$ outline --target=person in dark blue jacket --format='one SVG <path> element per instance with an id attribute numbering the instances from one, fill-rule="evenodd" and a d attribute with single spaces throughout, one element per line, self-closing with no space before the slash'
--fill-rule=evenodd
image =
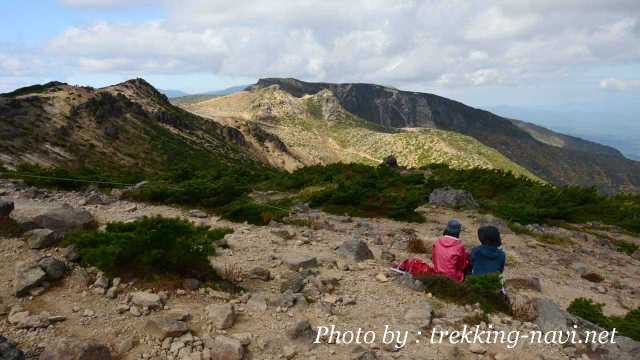
<path id="1" fill-rule="evenodd" d="M 505 252 L 499 248 L 502 245 L 499 230 L 493 226 L 483 226 L 478 229 L 478 237 L 481 243 L 481 245 L 474 247 L 471 252 L 472 275 L 480 275 L 490 273 L 503 273 L 506 260 Z"/>

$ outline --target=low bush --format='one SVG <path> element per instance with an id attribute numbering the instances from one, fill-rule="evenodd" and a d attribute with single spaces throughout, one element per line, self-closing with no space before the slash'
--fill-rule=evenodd
<path id="1" fill-rule="evenodd" d="M 440 275 L 426 275 L 418 278 L 425 286 L 428 292 L 441 299 L 461 305 L 472 305 L 477 303 L 485 313 L 500 312 L 510 314 L 511 308 L 506 298 L 500 292 L 502 285 L 499 274 L 487 274 L 485 275 L 478 275 L 468 276 L 463 283 L 459 283 L 446 276 Z"/>
<path id="2" fill-rule="evenodd" d="M 592 299 L 582 298 L 577 298 L 568 306 L 567 311 L 572 314 L 607 329 L 616 329 L 620 335 L 625 336 L 640 341 L 640 308 L 630 311 L 624 316 L 606 316 L 603 311 L 604 304 L 595 303 Z"/>
<path id="3" fill-rule="evenodd" d="M 633 243 L 623 240 L 614 240 L 613 243 L 617 251 L 624 253 L 628 255 L 632 255 L 635 252 L 640 248 L 637 244 Z"/>
<path id="4" fill-rule="evenodd" d="M 185 220 L 155 216 L 157 217 L 145 217 L 139 220 L 127 223 L 118 222 L 107 224 L 105 231 L 86 231 L 69 234 L 65 239 L 66 243 L 75 244 L 83 264 L 97 267 L 105 272 L 148 276 L 159 274 L 189 276 L 205 279 L 211 279 L 215 274 L 207 258 L 215 253 L 213 242 L 232 232 L 230 229 L 220 228 L 211 229 L 206 226 L 197 226 Z"/>

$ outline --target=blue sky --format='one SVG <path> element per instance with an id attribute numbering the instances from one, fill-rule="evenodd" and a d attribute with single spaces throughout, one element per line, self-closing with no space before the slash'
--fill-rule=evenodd
<path id="1" fill-rule="evenodd" d="M 289 76 L 311 81 L 370 82 L 396 86 L 402 89 L 432 92 L 481 107 L 503 105 L 612 112 L 640 112 L 640 2 L 633 0 L 595 0 L 587 7 L 580 1 L 457 1 L 324 1 L 293 2 L 281 0 L 266 1 L 142 0 L 51 0 L 35 1 L 3 0 L 0 5 L 0 92 L 35 83 L 55 80 L 101 87 L 135 77 L 143 77 L 158 87 L 194 93 L 254 82 L 258 77 Z"/>

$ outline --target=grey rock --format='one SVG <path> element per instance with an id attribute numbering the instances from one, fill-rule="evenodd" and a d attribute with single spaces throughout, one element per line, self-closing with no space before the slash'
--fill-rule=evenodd
<path id="1" fill-rule="evenodd" d="M 71 262 L 77 262 L 81 259 L 77 251 L 77 245 L 73 244 L 62 249 L 62 256 L 67 260 Z"/>
<path id="2" fill-rule="evenodd" d="M 558 330 L 564 331 L 569 329 L 570 320 L 572 316 L 550 300 L 546 299 L 535 299 L 535 304 L 537 315 L 535 322 L 543 332 Z"/>
<path id="3" fill-rule="evenodd" d="M 306 269 L 319 266 L 319 265 L 316 257 L 308 256 L 292 256 L 283 260 L 291 270 Z"/>
<path id="4" fill-rule="evenodd" d="M 297 320 L 287 328 L 286 333 L 289 338 L 293 340 L 311 340 L 311 341 L 315 340 L 316 333 L 308 320 Z"/>
<path id="5" fill-rule="evenodd" d="M 190 217 L 197 218 L 207 218 L 208 216 L 208 214 L 200 210 L 194 209 L 195 210 L 191 210 L 186 214 Z"/>
<path id="6" fill-rule="evenodd" d="M 33 218 L 31 221 L 35 226 L 37 228 L 45 228 L 50 229 L 57 233 L 62 234 L 72 230 L 87 229 L 95 229 L 97 224 L 92 214 L 86 210 L 75 208 L 68 206 L 62 206 L 62 207 L 50 210 Z"/>
<path id="7" fill-rule="evenodd" d="M 16 296 L 20 297 L 28 295 L 30 290 L 37 287 L 46 279 L 47 275 L 38 265 L 30 262 L 17 262 L 15 266 L 15 273 L 14 288 Z"/>
<path id="8" fill-rule="evenodd" d="M 137 346 L 139 343 L 139 339 L 135 336 L 128 336 L 118 342 L 115 347 L 116 353 L 120 355 L 123 355 L 127 353 Z"/>
<path id="9" fill-rule="evenodd" d="M 105 345 L 92 340 L 85 340 L 66 338 L 68 339 L 58 339 L 48 347 L 45 350 L 39 357 L 40 360 L 111 360 L 112 358 L 109 347 Z"/>
<path id="10" fill-rule="evenodd" d="M 141 307 L 146 307 L 150 309 L 158 309 L 162 308 L 162 302 L 160 296 L 156 294 L 148 292 L 136 292 L 131 294 L 131 301 L 132 303 Z"/>
<path id="11" fill-rule="evenodd" d="M 28 245 L 31 249 L 42 249 L 50 247 L 56 244 L 62 238 L 53 231 L 49 229 L 35 229 L 26 232 L 23 236 L 25 237 Z"/>
<path id="12" fill-rule="evenodd" d="M 358 262 L 374 258 L 373 254 L 369 248 L 366 242 L 356 239 L 346 240 L 337 250 L 337 253 L 342 256 Z"/>
<path id="13" fill-rule="evenodd" d="M 64 262 L 53 257 L 45 257 L 40 260 L 38 264 L 46 274 L 49 280 L 57 280 L 63 277 L 66 270 L 66 266 Z"/>
<path id="14" fill-rule="evenodd" d="M 96 279 L 93 285 L 95 288 L 108 289 L 109 287 L 110 282 L 108 277 L 103 273 L 99 272 L 96 277 Z"/>
<path id="15" fill-rule="evenodd" d="M 206 307 L 206 312 L 208 318 L 217 329 L 222 330 L 231 328 L 233 326 L 236 317 L 235 308 L 232 304 L 226 303 L 222 304 L 212 304 Z"/>
<path id="16" fill-rule="evenodd" d="M 571 264 L 571 268 L 579 274 L 581 275 L 587 273 L 589 270 L 588 266 L 583 263 L 577 262 Z"/>
<path id="17" fill-rule="evenodd" d="M 258 279 L 264 281 L 269 281 L 271 278 L 271 273 L 269 270 L 262 267 L 253 267 L 249 272 L 249 278 L 254 279 Z"/>
<path id="18" fill-rule="evenodd" d="M 210 348 L 212 357 L 213 359 L 226 360 L 242 360 L 245 355 L 245 350 L 242 344 L 238 339 L 231 337 L 219 335 L 214 338 L 213 342 L 213 346 Z"/>
<path id="19" fill-rule="evenodd" d="M 455 208 L 477 208 L 478 204 L 470 192 L 449 187 L 441 188 L 433 190 L 429 197 L 429 203 L 433 205 Z"/>
<path id="20" fill-rule="evenodd" d="M 17 348 L 17 344 L 3 336 L 0 336 L 0 360 L 24 360 L 25 356 L 23 352 Z"/>
<path id="21" fill-rule="evenodd" d="M 634 251 L 631 256 L 633 258 L 637 260 L 640 260 L 640 249 L 639 249 L 635 251 Z"/>
<path id="22" fill-rule="evenodd" d="M 285 276 L 285 280 L 281 283 L 280 290 L 282 292 L 290 291 L 296 293 L 300 292 L 304 289 L 305 283 L 306 278 L 311 275 L 307 272 L 291 272 Z"/>
<path id="23" fill-rule="evenodd" d="M 478 222 L 479 222 L 478 227 L 488 226 L 492 226 L 497 227 L 501 234 L 513 234 L 513 232 L 506 221 L 502 219 L 489 214 L 486 214 L 481 217 Z"/>
<path id="24" fill-rule="evenodd" d="M 145 326 L 145 330 L 151 335 L 161 340 L 163 340 L 168 337 L 176 338 L 182 335 L 189 331 L 189 327 L 184 321 L 178 320 L 174 317 L 170 316 L 157 315 L 149 318 Z"/>
<path id="25" fill-rule="evenodd" d="M 271 233 L 285 240 L 289 240 L 294 238 L 296 234 L 295 233 L 283 228 L 278 228 L 280 229 L 275 229 L 271 230 Z"/>

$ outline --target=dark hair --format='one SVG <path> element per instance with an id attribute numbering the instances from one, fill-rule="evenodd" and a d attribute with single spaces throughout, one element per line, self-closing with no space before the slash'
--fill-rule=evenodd
<path id="1" fill-rule="evenodd" d="M 500 233 L 498 229 L 494 226 L 483 226 L 478 229 L 478 237 L 480 242 L 484 245 L 490 245 L 498 247 L 502 245 L 501 240 Z"/>
<path id="2" fill-rule="evenodd" d="M 459 238 L 460 232 L 453 232 L 447 229 L 445 229 L 443 233 L 444 236 L 451 236 L 457 238 Z"/>

